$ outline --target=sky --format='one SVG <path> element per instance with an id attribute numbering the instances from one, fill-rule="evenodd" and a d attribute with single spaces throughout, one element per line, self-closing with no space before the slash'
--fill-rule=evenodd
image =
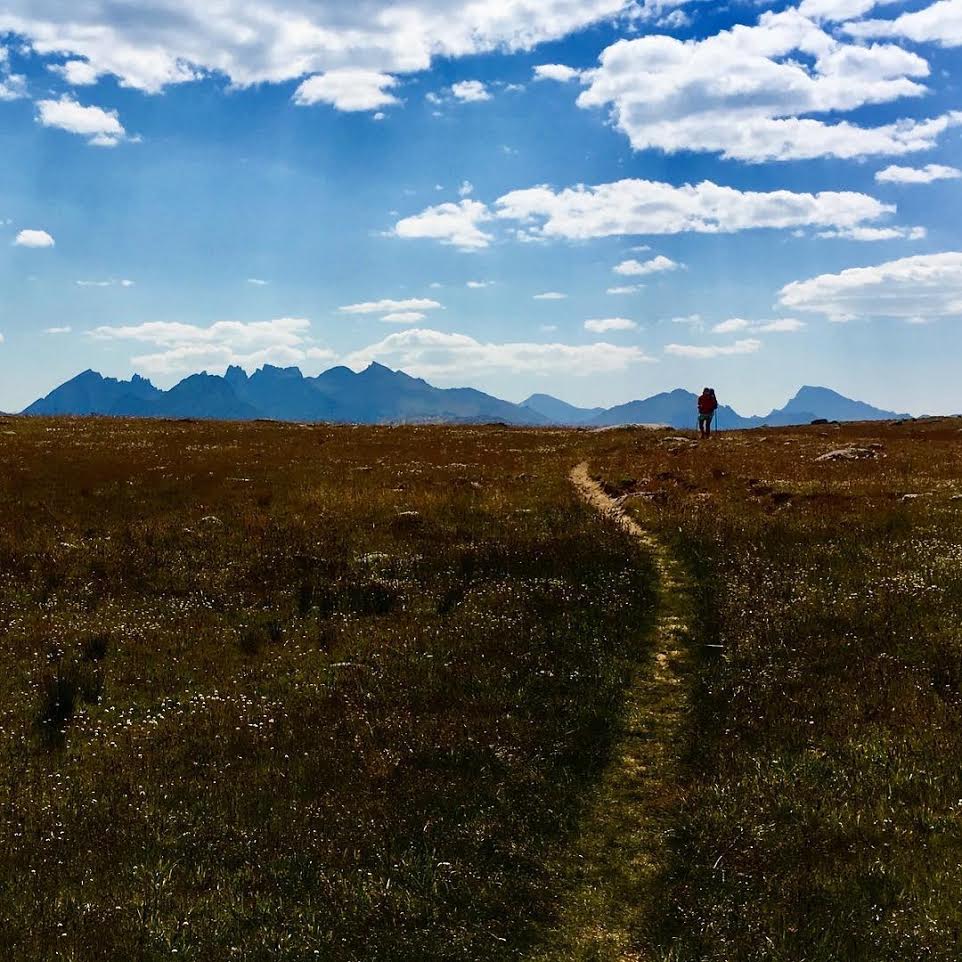
<path id="1" fill-rule="evenodd" d="M 958 332 L 962 306 L 962 61 L 962 0 L 797 0 L 793 3 L 694 0 L 223 0 L 215 5 L 176 0 L 0 0 L 0 410 L 18 410 L 87 367 L 118 378 L 138 372 L 165 388 L 196 371 L 297 365 L 307 374 L 377 361 L 444 386 L 472 386 L 515 401 L 541 391 L 584 406 L 609 406 L 677 387 L 699 390 L 708 383 L 743 414 L 767 413 L 805 384 L 821 384 L 889 409 L 921 414 L 962 412 Z"/>

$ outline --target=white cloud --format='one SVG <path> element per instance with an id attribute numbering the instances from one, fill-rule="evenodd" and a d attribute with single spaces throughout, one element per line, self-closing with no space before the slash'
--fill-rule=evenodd
<path id="1" fill-rule="evenodd" d="M 628 285 L 612 287 L 607 289 L 607 295 L 631 295 L 636 293 L 643 289 L 644 285 L 637 284 L 635 285 Z"/>
<path id="2" fill-rule="evenodd" d="M 176 322 L 150 322 L 133 326 L 101 326 L 88 333 L 97 340 L 141 342 L 157 349 L 153 352 L 132 357 L 131 362 L 141 369 L 155 374 L 173 374 L 200 370 L 223 371 L 232 363 L 251 370 L 264 364 L 295 365 L 309 360 L 326 361 L 333 359 L 333 353 L 315 345 L 309 336 L 310 322 L 305 319 L 283 318 L 269 321 L 249 323 L 222 321 L 206 327 Z"/>
<path id="3" fill-rule="evenodd" d="M 15 246 L 38 249 L 51 248 L 55 246 L 55 240 L 47 231 L 27 229 L 19 232 L 14 241 Z"/>
<path id="4" fill-rule="evenodd" d="M 962 0 L 942 0 L 916 12 L 905 13 L 893 20 L 872 20 L 847 24 L 844 29 L 851 35 L 861 38 L 879 38 L 883 37 L 905 39 L 920 43 L 937 43 L 944 47 L 954 47 L 962 45 Z"/>
<path id="5" fill-rule="evenodd" d="M 636 259 L 625 260 L 613 268 L 614 272 L 624 276 L 645 276 L 657 273 L 671 272 L 681 269 L 682 265 L 662 255 L 658 256 L 642 263 Z"/>
<path id="6" fill-rule="evenodd" d="M 134 17 L 126 5 L 92 0 L 6 0 L 0 10 L 0 31 L 23 35 L 39 54 L 87 60 L 96 75 L 115 74 L 123 85 L 154 93 L 171 84 L 184 83 L 216 71 L 238 86 L 289 81 L 345 69 L 359 69 L 387 74 L 410 73 L 427 70 L 435 57 L 456 58 L 499 50 L 529 50 L 541 42 L 557 39 L 593 23 L 616 17 L 630 6 L 629 0 L 500 0 L 496 3 L 437 0 L 359 0 L 353 4 L 332 0 L 225 0 L 213 4 L 184 0 L 140 0 Z"/>
<path id="7" fill-rule="evenodd" d="M 670 322 L 677 325 L 689 326 L 695 329 L 700 329 L 704 327 L 703 317 L 699 314 L 692 314 L 685 316 L 677 316 L 670 319 Z"/>
<path id="8" fill-rule="evenodd" d="M 929 164 L 921 168 L 892 165 L 875 173 L 875 180 L 880 183 L 917 184 L 928 184 L 939 180 L 956 179 L 962 177 L 962 171 L 957 168 L 938 164 Z"/>
<path id="9" fill-rule="evenodd" d="M 61 64 L 51 64 L 48 69 L 62 76 L 66 82 L 72 86 L 87 86 L 95 84 L 98 79 L 98 74 L 95 68 L 85 60 L 71 60 Z"/>
<path id="10" fill-rule="evenodd" d="M 442 309 L 442 305 L 435 300 L 422 298 L 402 300 L 384 299 L 377 301 L 359 303 L 340 307 L 339 311 L 344 314 L 357 315 L 362 315 L 417 311 L 421 312 Z"/>
<path id="11" fill-rule="evenodd" d="M 301 106 L 310 106 L 322 103 L 328 104 L 341 111 L 348 112 L 375 111 L 380 108 L 398 104 L 399 100 L 389 91 L 398 84 L 397 78 L 381 72 L 356 68 L 341 68 L 313 76 L 302 82 L 293 95 L 294 102 Z"/>
<path id="12" fill-rule="evenodd" d="M 738 333 L 749 331 L 760 333 L 796 333 L 802 331 L 806 326 L 804 322 L 795 319 L 785 318 L 768 321 L 751 321 L 741 318 L 732 318 L 714 325 L 711 329 L 712 333 L 721 335 Z"/>
<path id="13" fill-rule="evenodd" d="M 674 356 L 696 359 L 712 359 L 721 357 L 753 354 L 762 349 L 762 342 L 753 338 L 739 340 L 730 345 L 708 346 L 672 344 L 666 346 L 665 353 Z"/>
<path id="14" fill-rule="evenodd" d="M 664 26 L 666 21 L 670 21 L 677 14 L 688 17 L 681 8 L 697 0 L 639 0 L 632 9 L 631 16 L 635 19 L 654 23 L 659 26 Z"/>
<path id="15" fill-rule="evenodd" d="M 781 290 L 778 301 L 786 308 L 821 313 L 836 321 L 845 321 L 860 318 L 885 317 L 907 320 L 962 316 L 962 252 L 947 252 L 938 254 L 919 255 L 888 262 L 873 267 L 851 268 L 836 274 L 826 274 L 804 281 L 790 283 Z"/>
<path id="16" fill-rule="evenodd" d="M 466 287 L 470 289 L 484 289 L 493 286 L 494 282 L 490 281 L 475 281 L 474 280 L 466 282 Z"/>
<path id="17" fill-rule="evenodd" d="M 753 329 L 760 333 L 797 333 L 805 329 L 807 325 L 802 321 L 796 319 L 786 318 L 759 323 Z"/>
<path id="18" fill-rule="evenodd" d="M 592 319 L 584 321 L 584 327 L 587 331 L 598 334 L 616 331 L 630 331 L 637 330 L 638 324 L 632 320 L 624 318 L 609 318 L 607 319 Z"/>
<path id="19" fill-rule="evenodd" d="M 890 227 L 881 228 L 860 226 L 848 228 L 823 231 L 818 233 L 819 238 L 836 239 L 844 239 L 862 242 L 873 242 L 899 239 L 916 240 L 922 240 L 928 235 L 925 227 L 912 227 L 908 228 Z"/>
<path id="20" fill-rule="evenodd" d="M 425 313 L 416 311 L 398 311 L 387 314 L 381 318 L 382 322 L 400 324 L 415 324 L 426 319 L 427 315 Z"/>
<path id="21" fill-rule="evenodd" d="M 126 130 L 120 122 L 116 111 L 107 111 L 95 106 L 83 106 L 68 95 L 64 95 L 58 100 L 42 100 L 37 102 L 37 120 L 42 126 L 56 128 L 88 138 L 88 143 L 94 146 L 105 147 L 114 147 L 128 138 Z"/>
<path id="22" fill-rule="evenodd" d="M 115 287 L 129 288 L 134 286 L 134 282 L 126 279 L 118 280 L 77 280 L 75 285 L 85 288 L 106 288 Z"/>
<path id="23" fill-rule="evenodd" d="M 351 354 L 344 362 L 358 370 L 375 361 L 428 379 L 463 379 L 490 373 L 537 374 L 549 373 L 582 376 L 623 370 L 635 364 L 652 360 L 641 349 L 633 346 L 618 346 L 601 342 L 585 345 L 526 343 L 484 343 L 464 334 L 444 333 L 428 329 L 415 329 L 390 335 L 380 342 Z"/>
<path id="24" fill-rule="evenodd" d="M 894 212 L 895 208 L 865 194 L 850 192 L 797 193 L 786 190 L 766 191 L 743 191 L 706 181 L 678 186 L 662 182 L 630 179 L 591 187 L 579 186 L 558 191 L 546 186 L 514 191 L 497 200 L 497 217 L 522 222 L 529 235 L 539 238 L 578 240 L 621 235 L 664 235 L 684 233 L 729 233 L 758 228 L 787 229 L 799 227 L 856 227 Z"/>
<path id="25" fill-rule="evenodd" d="M 863 16 L 884 0 L 803 0 L 799 7 L 799 11 L 802 15 L 818 21 L 837 22 L 849 20 Z"/>
<path id="26" fill-rule="evenodd" d="M 44 330 L 43 333 L 47 335 L 63 335 L 72 333 L 72 326 L 61 326 L 59 327 L 51 327 Z"/>
<path id="27" fill-rule="evenodd" d="M 533 296 L 533 299 L 544 301 L 558 301 L 567 299 L 568 295 L 563 293 L 551 291 L 539 294 Z"/>
<path id="28" fill-rule="evenodd" d="M 495 237 L 478 226 L 495 220 L 514 221 L 522 225 L 515 235 L 520 240 L 585 240 L 609 236 L 666 235 L 685 233 L 731 233 L 753 229 L 788 229 L 806 227 L 842 230 L 864 226 L 897 210 L 864 193 L 846 192 L 795 193 L 787 190 L 743 191 L 706 181 L 678 186 L 662 182 L 629 179 L 590 187 L 582 185 L 557 191 L 545 185 L 511 192 L 496 200 L 494 213 L 485 204 L 474 200 L 438 205 L 398 222 L 393 232 L 398 237 L 435 239 L 468 251 L 489 246 Z"/>
<path id="29" fill-rule="evenodd" d="M 266 280 L 258 278 L 248 278 L 246 282 L 250 285 L 259 287 L 268 286 L 269 282 Z"/>
<path id="30" fill-rule="evenodd" d="M 484 83 L 475 80 L 456 83 L 451 87 L 451 94 L 457 99 L 463 102 L 480 102 L 487 101 L 492 99 L 491 95 Z"/>
<path id="31" fill-rule="evenodd" d="M 534 80 L 551 80 L 564 83 L 581 78 L 582 72 L 569 66 L 558 64 L 544 64 L 535 66 L 534 71 Z"/>
<path id="32" fill-rule="evenodd" d="M 740 332 L 746 330 L 751 327 L 750 321 L 740 318 L 732 318 L 717 324 L 712 327 L 712 333 L 719 334 L 727 334 Z"/>
<path id="33" fill-rule="evenodd" d="M 543 333 L 553 333 L 558 330 L 558 326 L 550 324 L 545 324 L 540 326 L 539 330 Z"/>
<path id="34" fill-rule="evenodd" d="M 483 231 L 478 225 L 492 220 L 492 216 L 484 204 L 466 198 L 460 204 L 448 203 L 428 208 L 421 213 L 398 221 L 394 230 L 396 236 L 408 239 L 433 239 L 464 250 L 475 250 L 488 247 L 494 237 Z"/>
<path id="35" fill-rule="evenodd" d="M 474 190 L 474 186 L 471 182 L 464 180 L 458 192 L 460 197 L 466 198 L 473 194 Z"/>
<path id="36" fill-rule="evenodd" d="M 862 46 L 844 42 L 796 9 L 763 13 L 755 26 L 741 25 L 702 40 L 681 41 L 661 34 L 616 42 L 602 53 L 598 69 L 586 73 L 587 88 L 577 99 L 582 108 L 610 108 L 614 122 L 637 150 L 654 148 L 669 153 L 687 150 L 711 152 L 748 162 L 779 161 L 824 157 L 857 158 L 875 155 L 899 155 L 932 148 L 946 128 L 962 122 L 962 113 L 952 113 L 926 120 L 906 119 L 872 128 L 836 117 L 864 106 L 924 95 L 929 66 L 922 57 L 893 45 Z M 839 4 L 820 4 L 825 9 Z"/>
<path id="37" fill-rule="evenodd" d="M 25 77 L 11 73 L 9 66 L 9 53 L 5 47 L 0 46 L 0 102 L 19 99 L 27 96 L 26 82 Z"/>

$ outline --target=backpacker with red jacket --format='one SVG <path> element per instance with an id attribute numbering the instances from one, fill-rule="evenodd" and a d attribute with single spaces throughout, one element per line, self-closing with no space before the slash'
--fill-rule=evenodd
<path id="1" fill-rule="evenodd" d="M 698 408 L 699 414 L 707 416 L 715 413 L 718 408 L 718 403 L 714 391 L 707 388 L 698 399 Z"/>

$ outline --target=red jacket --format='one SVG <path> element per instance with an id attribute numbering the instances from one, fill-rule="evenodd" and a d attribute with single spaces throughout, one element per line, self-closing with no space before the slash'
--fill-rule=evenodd
<path id="1" fill-rule="evenodd" d="M 718 402 L 714 395 L 708 394 L 701 394 L 698 399 L 698 408 L 699 414 L 706 415 L 714 414 L 718 407 Z"/>

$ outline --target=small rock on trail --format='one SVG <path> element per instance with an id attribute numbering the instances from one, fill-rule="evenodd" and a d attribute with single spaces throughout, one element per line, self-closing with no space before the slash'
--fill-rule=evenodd
<path id="1" fill-rule="evenodd" d="M 826 462 L 852 461 L 874 459 L 882 456 L 880 445 L 873 445 L 868 447 L 859 447 L 853 446 L 845 448 L 834 450 L 820 456 L 815 459 L 817 463 Z"/>

